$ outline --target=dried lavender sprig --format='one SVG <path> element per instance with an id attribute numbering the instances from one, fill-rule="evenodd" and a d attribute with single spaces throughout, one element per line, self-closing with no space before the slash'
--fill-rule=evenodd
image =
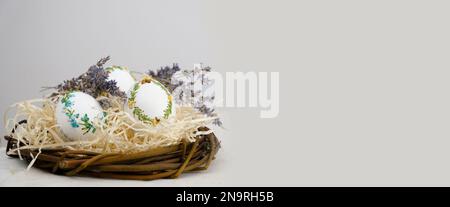
<path id="1" fill-rule="evenodd" d="M 98 61 L 96 65 L 98 66 L 96 67 L 102 67 L 106 62 L 110 60 L 110 56 L 106 56 L 108 57 L 102 58 Z"/>
<path id="2" fill-rule="evenodd" d="M 212 86 L 214 82 L 207 77 L 207 73 L 211 72 L 211 68 L 201 66 L 190 70 L 183 70 L 178 73 L 172 79 L 172 85 L 176 84 L 177 87 L 175 87 L 174 93 L 176 100 L 176 102 L 182 105 L 191 105 L 200 112 L 204 114 L 209 117 L 218 117 L 218 116 L 213 107 L 210 107 L 215 98 L 214 94 L 205 95 L 203 92 L 207 89 Z M 218 118 L 214 120 L 213 124 L 220 126 L 222 126 L 222 121 Z M 199 83 L 201 86 L 199 89 L 194 86 Z"/>
<path id="3" fill-rule="evenodd" d="M 173 75 L 177 72 L 181 70 L 177 63 L 173 63 L 172 67 L 168 66 L 162 67 L 156 71 L 150 70 L 146 73 L 156 79 L 167 87 L 168 87 L 169 90 L 172 91 L 177 87 L 181 85 L 181 83 L 180 82 L 176 83 L 173 83 L 172 80 Z"/>
<path id="4" fill-rule="evenodd" d="M 87 71 L 78 77 L 67 80 L 60 84 L 56 87 L 57 91 L 61 93 L 71 91 L 81 91 L 86 93 L 96 98 L 100 96 L 109 94 L 109 95 L 121 97 L 125 100 L 126 96 L 124 92 L 120 91 L 116 84 L 116 81 L 108 80 L 108 72 L 103 69 L 103 65 L 111 58 L 108 56 L 99 60 L 96 65 L 92 65 Z M 107 104 L 102 104 L 103 106 L 107 106 Z"/>
<path id="5" fill-rule="evenodd" d="M 218 117 L 217 112 L 216 114 L 215 109 L 207 107 L 206 105 L 203 105 L 200 107 L 195 108 L 200 112 L 204 114 L 209 117 Z M 218 118 L 214 120 L 213 123 L 214 124 L 218 126 L 222 126 L 223 125 L 222 121 Z"/>

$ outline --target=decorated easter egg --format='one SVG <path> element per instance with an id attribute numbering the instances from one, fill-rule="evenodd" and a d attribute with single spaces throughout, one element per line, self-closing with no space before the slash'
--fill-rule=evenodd
<path id="1" fill-rule="evenodd" d="M 148 124 L 157 125 L 161 119 L 166 119 L 175 114 L 175 108 L 172 101 L 172 96 L 167 88 L 162 84 L 156 80 L 151 78 L 147 76 L 140 82 L 135 84 L 131 90 L 128 95 L 127 105 L 125 106 L 126 110 L 136 118 L 143 122 Z"/>
<path id="2" fill-rule="evenodd" d="M 136 82 L 133 76 L 132 76 L 127 68 L 119 66 L 110 66 L 112 67 L 108 67 L 105 69 L 108 73 L 108 79 L 106 80 L 111 80 L 115 81 L 118 88 L 122 91 L 126 93 L 133 87 Z"/>
<path id="3" fill-rule="evenodd" d="M 66 136 L 69 140 L 76 141 L 80 140 L 82 141 L 94 139 L 97 131 L 96 127 L 94 123 L 102 119 L 103 117 L 103 111 L 99 103 L 91 96 L 85 93 L 81 92 L 69 92 L 59 99 L 56 106 L 55 115 L 56 121 L 61 130 Z"/>

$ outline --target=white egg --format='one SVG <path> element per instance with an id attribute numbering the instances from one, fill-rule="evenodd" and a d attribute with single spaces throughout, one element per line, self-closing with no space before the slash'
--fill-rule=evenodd
<path id="1" fill-rule="evenodd" d="M 136 82 L 134 78 L 126 68 L 118 66 L 110 66 L 112 67 L 108 67 L 104 70 L 108 71 L 109 75 L 107 80 L 113 80 L 115 81 L 118 88 L 122 91 L 126 93 L 133 87 Z"/>
<path id="2" fill-rule="evenodd" d="M 103 117 L 103 111 L 99 103 L 91 96 L 85 93 L 81 92 L 71 92 L 66 94 L 58 100 L 56 107 L 55 114 L 56 121 L 60 128 L 67 138 L 73 141 L 83 140 L 92 140 L 96 135 L 97 131 L 96 127 L 94 123 L 102 119 Z"/>
<path id="3" fill-rule="evenodd" d="M 136 118 L 145 123 L 154 125 L 158 124 L 159 120 L 175 115 L 175 107 L 172 101 L 172 96 L 169 91 L 164 85 L 157 81 L 150 78 L 148 78 L 140 83 L 136 83 L 135 85 L 128 95 L 128 99 L 127 104 L 125 107 L 127 112 L 131 114 Z"/>

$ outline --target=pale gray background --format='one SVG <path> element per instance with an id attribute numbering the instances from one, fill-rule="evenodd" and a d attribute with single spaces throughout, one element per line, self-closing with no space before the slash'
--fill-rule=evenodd
<path id="1" fill-rule="evenodd" d="M 259 119 L 258 109 L 222 109 L 228 129 L 218 132 L 224 145 L 217 160 L 207 172 L 185 175 L 181 179 L 150 182 L 120 181 L 59 177 L 36 170 L 23 172 L 24 165 L 17 161 L 0 157 L 0 185 L 56 185 L 71 186 L 84 185 L 107 186 L 207 186 L 211 185 L 240 186 L 450 186 L 450 96 L 450 56 L 449 1 L 382 0 L 374 1 L 263 1 L 259 0 L 195 1 L 42 1 L 0 0 L 0 83 L 1 93 L 0 108 L 5 111 L 7 106 L 17 101 L 40 97 L 39 87 L 52 85 L 83 72 L 100 57 L 111 54 L 113 64 L 124 65 L 140 71 L 176 62 L 185 67 L 202 61 L 218 71 L 280 71 L 280 116 L 274 119 Z"/>

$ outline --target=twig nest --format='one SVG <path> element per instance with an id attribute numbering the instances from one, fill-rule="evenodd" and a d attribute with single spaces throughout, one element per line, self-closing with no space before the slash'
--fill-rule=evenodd
<path id="1" fill-rule="evenodd" d="M 129 93 L 127 101 L 125 108 L 127 112 L 131 114 L 137 119 L 147 124 L 157 125 L 162 118 L 166 119 L 175 114 L 175 108 L 174 104 L 172 100 L 172 96 L 169 91 L 164 85 L 148 76 L 146 76 L 138 83 L 136 83 Z"/>
<path id="2" fill-rule="evenodd" d="M 95 124 L 96 122 L 101 121 L 104 115 L 101 107 L 99 103 L 91 96 L 85 93 L 81 92 L 69 92 L 60 98 L 57 103 L 55 113 L 56 123 L 67 138 L 73 141 L 79 141 L 90 140 L 95 138 L 97 130 Z"/>

